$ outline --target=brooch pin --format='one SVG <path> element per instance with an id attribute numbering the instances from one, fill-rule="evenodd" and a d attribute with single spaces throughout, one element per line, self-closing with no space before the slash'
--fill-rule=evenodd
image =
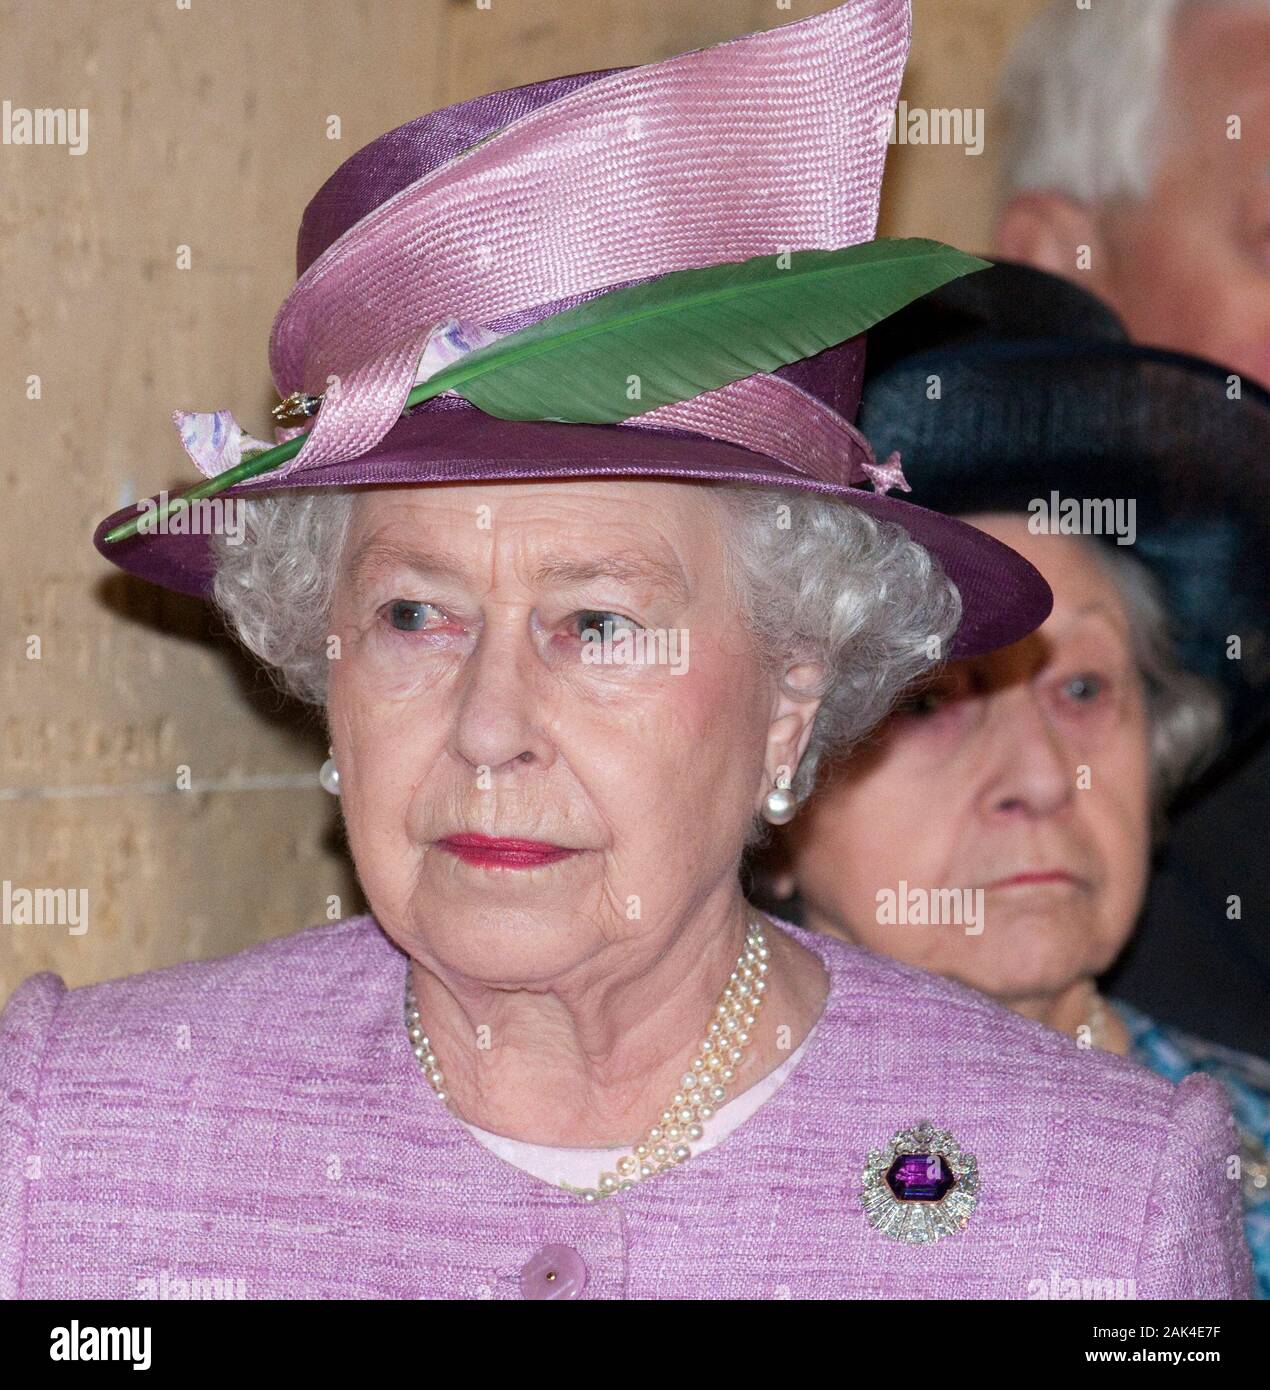
<path id="1" fill-rule="evenodd" d="M 978 1174 L 975 1155 L 964 1153 L 951 1132 L 934 1128 L 927 1120 L 897 1132 L 884 1148 L 869 1150 L 860 1196 L 868 1222 L 883 1234 L 911 1244 L 931 1243 L 964 1227 L 977 1202 Z"/>

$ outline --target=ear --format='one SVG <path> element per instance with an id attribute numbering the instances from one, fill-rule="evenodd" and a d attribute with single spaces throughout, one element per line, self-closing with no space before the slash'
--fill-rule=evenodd
<path id="1" fill-rule="evenodd" d="M 774 694 L 768 729 L 762 782 L 756 792 L 756 811 L 760 810 L 764 796 L 779 780 L 783 786 L 791 783 L 808 745 L 821 700 L 818 692 L 825 672 L 821 663 L 806 661 L 786 667 L 784 681 L 778 684 Z"/>
<path id="2" fill-rule="evenodd" d="M 1103 261 L 1100 229 L 1096 217 L 1087 205 L 1065 195 L 1048 191 L 1030 191 L 1017 195 L 1008 201 L 998 214 L 993 241 L 996 252 L 1001 256 L 1066 278 L 1092 291 L 1098 289 L 1090 270 L 1099 271 Z M 1090 248 L 1086 264 L 1092 269 L 1082 268 L 1080 250 Z"/>

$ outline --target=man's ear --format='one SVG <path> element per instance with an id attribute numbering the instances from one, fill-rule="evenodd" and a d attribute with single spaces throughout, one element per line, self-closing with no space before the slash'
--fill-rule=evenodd
<path id="1" fill-rule="evenodd" d="M 1102 247 L 1097 219 L 1087 205 L 1065 195 L 1044 191 L 1029 191 L 1012 197 L 998 213 L 993 240 L 995 253 L 1002 257 L 1062 276 L 1096 293 L 1102 269 Z"/>
<path id="2" fill-rule="evenodd" d="M 810 740 L 816 715 L 821 703 L 818 693 L 824 673 L 823 665 L 815 662 L 800 662 L 787 669 L 784 682 L 778 686 L 774 696 L 768 731 L 762 786 L 758 790 L 758 804 L 778 779 L 791 782 Z M 801 695 L 788 693 L 791 688 L 796 692 L 807 692 Z"/>

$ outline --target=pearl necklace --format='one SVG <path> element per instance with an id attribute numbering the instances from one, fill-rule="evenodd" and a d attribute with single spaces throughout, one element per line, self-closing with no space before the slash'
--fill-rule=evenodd
<path id="1" fill-rule="evenodd" d="M 1090 1047 L 1100 1050 L 1109 1050 L 1109 1031 L 1106 1007 L 1101 995 L 1095 991 L 1093 1005 L 1083 1025 L 1089 1029 Z"/>
<path id="2" fill-rule="evenodd" d="M 690 1144 L 703 1138 L 704 1126 L 722 1104 L 753 1041 L 757 1015 L 767 988 L 770 952 L 759 920 L 750 918 L 745 945 L 719 999 L 706 1036 L 661 1115 L 631 1152 L 618 1158 L 613 1171 L 601 1172 L 595 1188 L 569 1189 L 589 1203 L 634 1186 L 638 1182 L 665 1172 L 692 1156 Z M 435 1054 L 421 1023 L 408 965 L 405 992 L 405 1025 L 412 1050 L 421 1071 L 440 1101 L 454 1110 Z"/>

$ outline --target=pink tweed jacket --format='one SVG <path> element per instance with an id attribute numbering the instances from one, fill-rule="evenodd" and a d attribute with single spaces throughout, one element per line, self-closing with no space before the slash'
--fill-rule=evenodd
<path id="1" fill-rule="evenodd" d="M 569 1293 L 592 1298 L 1039 1298 L 1102 1290 L 1104 1296 L 1246 1298 L 1251 1284 L 1236 1183 L 1226 1173 L 1236 1142 L 1220 1087 L 1202 1076 L 1175 1086 L 1124 1060 L 1087 1050 L 952 983 L 827 938 L 785 928 L 824 958 L 832 980 L 825 1013 L 805 1055 L 777 1093 L 721 1143 L 657 1180 L 589 1205 L 494 1157 L 439 1103 L 419 1074 L 400 1021 L 405 958 L 369 916 L 310 929 L 230 956 L 70 990 L 51 972 L 30 977 L 13 995 L 0 1021 L 0 1092 L 4 1100 L 0 1176 L 0 1292 L 11 1298 L 517 1298 Z M 923 1117 L 977 1154 L 981 1193 L 966 1227 L 931 1245 L 903 1244 L 868 1225 L 858 1196 L 868 1151 Z M 543 1283 L 549 1265 L 568 1277 Z"/>

